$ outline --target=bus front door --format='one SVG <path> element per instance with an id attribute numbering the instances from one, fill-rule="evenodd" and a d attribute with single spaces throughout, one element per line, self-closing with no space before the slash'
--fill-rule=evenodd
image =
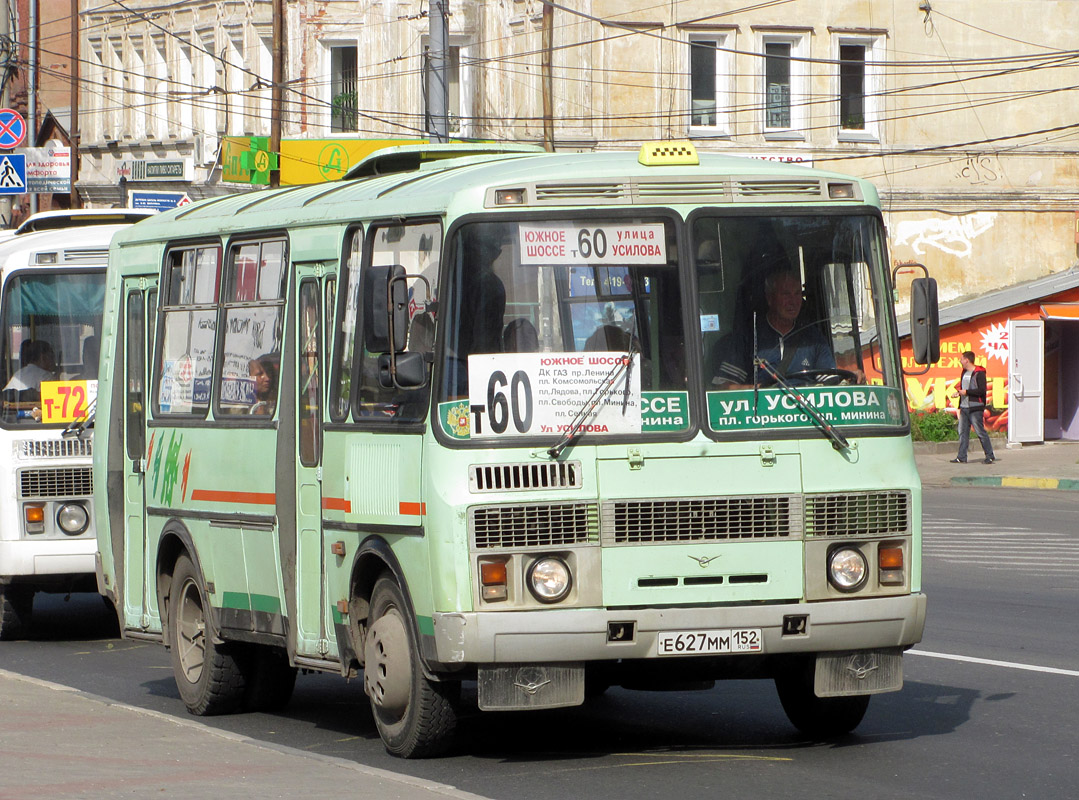
<path id="1" fill-rule="evenodd" d="M 124 456 L 123 460 L 124 550 L 122 558 L 123 592 L 123 623 L 125 629 L 147 630 L 151 627 L 152 583 L 145 580 L 145 576 L 154 574 L 152 566 L 145 563 L 149 555 L 144 520 L 146 503 L 145 492 L 145 469 L 150 456 L 146 434 L 146 411 L 148 378 L 146 354 L 151 351 L 151 327 L 145 322 L 155 316 L 156 288 L 147 285 L 157 281 L 149 278 L 129 278 L 124 281 L 125 308 L 123 381 L 124 385 Z"/>

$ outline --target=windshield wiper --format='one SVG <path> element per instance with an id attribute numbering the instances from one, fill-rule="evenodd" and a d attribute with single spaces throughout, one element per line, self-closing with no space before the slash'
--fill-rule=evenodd
<path id="1" fill-rule="evenodd" d="M 831 442 L 834 449 L 838 451 L 849 449 L 850 445 L 848 440 L 815 409 L 794 387 L 790 385 L 766 359 L 755 357 L 754 362 L 755 371 L 758 366 L 766 372 L 786 395 L 790 396 L 809 417 L 816 427 L 823 432 Z"/>
<path id="2" fill-rule="evenodd" d="M 88 426 L 92 427 L 96 414 L 96 397 L 87 407 L 84 413 L 66 426 L 61 433 L 61 438 L 79 438 Z"/>
<path id="3" fill-rule="evenodd" d="M 621 412 L 625 415 L 629 397 L 629 380 L 634 356 L 637 350 L 635 341 L 631 339 L 630 349 L 620 357 L 619 361 L 602 380 L 579 410 L 568 428 L 554 445 L 546 451 L 549 457 L 556 460 L 561 453 L 576 437 L 580 429 L 594 414 L 597 407 L 610 392 L 624 373 L 626 381 Z"/>

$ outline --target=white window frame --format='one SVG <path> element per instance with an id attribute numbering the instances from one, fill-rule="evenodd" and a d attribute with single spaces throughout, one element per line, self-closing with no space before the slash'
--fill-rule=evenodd
<path id="1" fill-rule="evenodd" d="M 130 72 L 129 83 L 128 101 L 133 109 L 131 116 L 131 137 L 136 141 L 147 139 L 147 126 L 149 115 L 147 108 L 150 103 L 150 99 L 147 92 L 146 67 L 146 56 L 142 36 L 133 38 L 130 42 L 131 62 L 127 68 Z"/>
<path id="2" fill-rule="evenodd" d="M 833 55 L 835 66 L 833 74 L 834 88 L 834 124 L 838 141 L 878 143 L 881 139 L 881 128 L 880 124 L 883 114 L 882 92 L 884 87 L 883 83 L 884 37 L 878 35 L 838 34 L 833 37 Z M 843 129 L 840 111 L 841 106 L 840 81 L 840 59 L 841 47 L 850 45 L 865 47 L 863 98 L 864 129 Z"/>
<path id="3" fill-rule="evenodd" d="M 322 87 L 324 93 L 321 119 L 321 123 L 329 135 L 347 134 L 355 134 L 361 126 L 357 117 L 356 128 L 352 130 L 333 131 L 333 105 L 335 81 L 333 70 L 333 51 L 342 48 L 355 48 L 357 57 L 356 96 L 357 112 L 360 105 L 359 61 L 361 50 L 359 36 L 340 35 L 334 38 L 328 38 L 320 41 L 321 51 L 321 63 L 322 74 L 327 77 Z"/>
<path id="4" fill-rule="evenodd" d="M 152 99 L 149 104 L 149 117 L 147 125 L 148 138 L 153 141 L 166 141 L 169 135 L 169 92 L 171 87 L 168 58 L 168 42 L 164 33 L 150 33 L 147 57 L 148 69 L 152 85 Z"/>
<path id="5" fill-rule="evenodd" d="M 687 130 L 690 137 L 729 137 L 731 133 L 730 117 L 731 97 L 731 78 L 733 71 L 733 59 L 730 51 L 732 34 L 728 32 L 710 32 L 688 31 L 686 37 L 686 86 Z M 698 43 L 710 44 L 715 46 L 715 123 L 711 125 L 694 124 L 692 55 L 693 46 Z"/>
<path id="6" fill-rule="evenodd" d="M 472 64 L 475 42 L 471 35 L 449 34 L 446 43 L 447 50 L 456 49 L 458 57 L 457 128 L 451 118 L 448 123 L 448 132 L 451 137 L 469 138 L 475 136 L 478 127 L 475 123 L 474 95 L 473 88 L 476 67 Z M 427 84 L 426 53 L 430 45 L 429 37 L 424 36 L 422 42 L 425 68 L 420 71 L 422 82 L 421 102 L 426 102 L 427 92 Z M 450 97 L 448 102 L 447 113 L 449 117 L 454 104 L 454 99 Z M 421 108 L 421 114 L 426 117 L 426 108 Z"/>
<path id="7" fill-rule="evenodd" d="M 759 92 L 760 104 L 760 124 L 765 140 L 804 140 L 806 136 L 809 72 L 807 62 L 809 37 L 801 33 L 779 32 L 761 32 L 760 37 Z M 789 127 L 768 127 L 767 66 L 766 46 L 773 43 L 790 44 L 790 92 L 789 99 L 790 123 Z"/>

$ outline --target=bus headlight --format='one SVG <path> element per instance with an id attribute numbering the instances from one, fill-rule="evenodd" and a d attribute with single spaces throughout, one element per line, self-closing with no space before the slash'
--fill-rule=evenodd
<path id="1" fill-rule="evenodd" d="M 527 572 L 527 583 L 530 591 L 537 600 L 543 603 L 557 603 L 566 597 L 571 589 L 572 581 L 570 570 L 564 561 L 555 557 L 543 557 L 532 563 Z"/>
<path id="2" fill-rule="evenodd" d="M 829 557 L 828 568 L 828 577 L 831 584 L 841 592 L 853 592 L 863 587 L 868 577 L 868 566 L 864 556 L 858 549 L 847 547 L 835 549 Z"/>
<path id="3" fill-rule="evenodd" d="M 69 503 L 62 506 L 57 513 L 57 524 L 66 535 L 78 535 L 85 531 L 89 523 L 89 517 L 86 509 L 81 503 Z"/>

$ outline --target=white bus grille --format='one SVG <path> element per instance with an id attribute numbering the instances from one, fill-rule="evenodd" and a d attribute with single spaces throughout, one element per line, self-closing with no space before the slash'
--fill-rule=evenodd
<path id="1" fill-rule="evenodd" d="M 806 535 L 811 536 L 844 536 L 906 534 L 910 532 L 910 497 L 908 492 L 900 491 L 806 495 Z"/>
<path id="2" fill-rule="evenodd" d="M 802 530 L 801 496 L 769 496 L 649 499 L 608 501 L 603 504 L 603 540 L 605 544 L 636 544 L 738 540 L 782 540 L 800 537 Z"/>
<path id="3" fill-rule="evenodd" d="M 577 461 L 567 462 L 537 463 L 517 463 L 472 465 L 469 473 L 470 491 L 474 493 L 487 492 L 581 488 L 581 463 Z"/>
<path id="4" fill-rule="evenodd" d="M 469 528 L 472 534 L 474 547 L 478 549 L 541 547 L 560 547 L 598 542 L 599 535 L 596 505 L 591 503 L 566 503 L 562 504 L 539 504 L 472 507 L 469 512 Z"/>
<path id="5" fill-rule="evenodd" d="M 19 471 L 19 494 L 21 498 L 32 499 L 61 498 L 93 495 L 92 469 L 88 467 L 40 469 L 25 469 Z"/>
<path id="6" fill-rule="evenodd" d="M 100 248 L 69 248 L 61 251 L 60 258 L 60 262 L 66 264 L 89 265 L 102 265 L 107 263 L 108 251 L 108 247 Z"/>
<path id="7" fill-rule="evenodd" d="M 71 439 L 37 440 L 21 440 L 18 445 L 18 453 L 21 458 L 55 458 L 88 457 L 92 456 L 93 450 L 93 439 L 72 438 Z"/>

